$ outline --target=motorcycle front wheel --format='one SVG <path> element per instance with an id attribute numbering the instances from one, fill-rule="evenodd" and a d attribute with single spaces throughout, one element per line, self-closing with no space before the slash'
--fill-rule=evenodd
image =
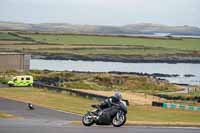
<path id="1" fill-rule="evenodd" d="M 124 114 L 120 115 L 119 119 L 118 117 L 117 119 L 117 115 L 113 118 L 112 123 L 113 126 L 116 127 L 120 127 L 125 124 L 126 120 L 126 116 L 127 115 Z"/>
<path id="2" fill-rule="evenodd" d="M 92 126 L 94 124 L 94 120 L 90 113 L 85 114 L 82 118 L 82 121 L 83 125 L 88 126 Z"/>

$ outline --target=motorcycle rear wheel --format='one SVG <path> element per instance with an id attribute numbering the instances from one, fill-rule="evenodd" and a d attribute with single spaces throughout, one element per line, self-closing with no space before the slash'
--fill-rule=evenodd
<path id="1" fill-rule="evenodd" d="M 82 118 L 82 121 L 83 125 L 88 126 L 92 126 L 93 125 L 95 121 L 94 120 L 90 114 L 91 113 L 89 113 L 85 114 Z"/>

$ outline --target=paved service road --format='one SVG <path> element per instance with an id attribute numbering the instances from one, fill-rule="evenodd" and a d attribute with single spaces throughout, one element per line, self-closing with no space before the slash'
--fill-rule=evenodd
<path id="1" fill-rule="evenodd" d="M 73 125 L 69 122 L 72 120 L 80 120 L 81 118 L 80 116 L 74 115 L 73 114 L 56 111 L 41 107 L 37 106 L 35 110 L 31 111 L 27 110 L 27 105 L 24 103 L 6 99 L 0 98 L 0 112 L 6 112 L 20 116 L 24 118 L 22 119 L 0 119 L 0 133 L 104 133 L 102 132 L 109 133 L 200 133 L 200 129 L 196 128 L 170 128 L 148 127 L 126 127 L 114 128 L 111 126 L 94 126 L 90 127 L 78 126 Z"/>

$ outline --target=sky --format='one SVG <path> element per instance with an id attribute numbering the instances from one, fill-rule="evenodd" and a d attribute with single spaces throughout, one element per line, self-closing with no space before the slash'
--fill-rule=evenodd
<path id="1" fill-rule="evenodd" d="M 140 23 L 150 23 L 170 25 L 174 26 L 183 25 L 197 26 L 200 27 L 200 0 L 0 0 L 0 21 L 8 21 L 30 23 L 63 23 L 80 24 L 103 25 L 122 25 Z"/>

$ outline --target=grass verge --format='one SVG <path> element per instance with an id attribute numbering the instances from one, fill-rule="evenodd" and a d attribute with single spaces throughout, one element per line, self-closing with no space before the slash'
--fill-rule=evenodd
<path id="1" fill-rule="evenodd" d="M 94 104 L 99 102 L 88 99 L 61 93 L 57 93 L 50 91 L 37 89 L 35 88 L 8 88 L 6 89 L 1 89 L 0 92 L 0 97 L 2 97 L 16 100 L 26 102 L 31 102 L 38 105 L 64 111 L 71 112 L 79 114 L 83 114 L 88 110 L 90 110 L 90 104 Z M 128 110 L 128 123 L 149 123 L 154 124 L 158 123 L 173 124 L 178 124 L 185 123 L 189 125 L 200 125 L 200 112 L 196 111 L 177 110 L 175 109 L 165 109 L 148 106 L 130 106 Z"/>
<path id="2" fill-rule="evenodd" d="M 2 112 L 0 112 L 0 118 L 10 118 L 8 119 L 12 118 L 16 118 L 16 116 L 14 116 L 14 115 Z"/>

